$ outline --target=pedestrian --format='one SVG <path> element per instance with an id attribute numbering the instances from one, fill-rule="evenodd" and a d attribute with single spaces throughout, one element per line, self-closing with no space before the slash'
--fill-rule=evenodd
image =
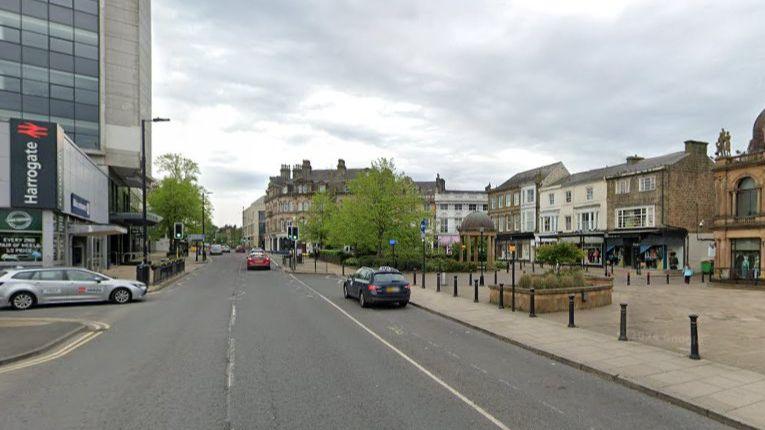
<path id="1" fill-rule="evenodd" d="M 683 272 L 684 280 L 685 284 L 689 284 L 690 282 L 691 276 L 693 275 L 693 271 L 688 264 L 685 264 Z"/>

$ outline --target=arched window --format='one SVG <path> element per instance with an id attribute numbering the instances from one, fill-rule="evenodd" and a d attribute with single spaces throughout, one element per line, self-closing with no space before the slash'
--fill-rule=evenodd
<path id="1" fill-rule="evenodd" d="M 757 197 L 758 192 L 755 181 L 750 177 L 745 177 L 739 181 L 736 193 L 736 217 L 749 217 L 757 215 L 758 212 Z"/>

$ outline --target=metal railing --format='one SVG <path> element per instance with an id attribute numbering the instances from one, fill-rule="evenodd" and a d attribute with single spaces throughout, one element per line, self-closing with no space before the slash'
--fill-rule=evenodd
<path id="1" fill-rule="evenodd" d="M 153 273 L 152 280 L 152 284 L 156 285 L 166 280 L 185 272 L 185 259 L 178 259 L 161 263 L 158 265 L 153 265 L 152 268 Z"/>

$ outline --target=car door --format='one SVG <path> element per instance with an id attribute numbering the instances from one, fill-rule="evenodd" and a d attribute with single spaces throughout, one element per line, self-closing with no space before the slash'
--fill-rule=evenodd
<path id="1" fill-rule="evenodd" d="M 37 271 L 32 278 L 32 283 L 37 291 L 38 299 L 42 302 L 59 302 L 69 300 L 75 293 L 67 281 L 63 270 L 59 269 L 46 269 Z"/>
<path id="2" fill-rule="evenodd" d="M 350 292 L 353 297 L 358 297 L 359 286 L 363 275 L 364 269 L 360 268 L 352 275 L 350 285 Z"/>
<path id="3" fill-rule="evenodd" d="M 367 287 L 371 278 L 371 271 L 367 269 L 362 269 L 362 273 L 358 279 L 357 288 L 357 293 L 356 297 L 360 297 L 360 296 Z"/>
<path id="4" fill-rule="evenodd" d="M 66 269 L 66 277 L 74 295 L 73 300 L 84 301 L 105 300 L 105 287 L 100 281 L 100 276 L 84 270 L 76 269 Z"/>

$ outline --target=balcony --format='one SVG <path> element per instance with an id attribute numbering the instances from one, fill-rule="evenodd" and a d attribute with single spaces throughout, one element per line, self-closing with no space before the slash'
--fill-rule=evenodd
<path id="1" fill-rule="evenodd" d="M 714 219 L 714 228 L 756 228 L 765 227 L 765 212 L 761 212 L 759 213 L 746 216 L 724 215 L 717 215 Z"/>
<path id="2" fill-rule="evenodd" d="M 725 170 L 735 168 L 739 168 L 748 165 L 765 164 L 765 152 L 755 152 L 753 153 L 745 153 L 729 157 L 720 157 L 715 160 L 715 165 L 714 170 Z"/>

